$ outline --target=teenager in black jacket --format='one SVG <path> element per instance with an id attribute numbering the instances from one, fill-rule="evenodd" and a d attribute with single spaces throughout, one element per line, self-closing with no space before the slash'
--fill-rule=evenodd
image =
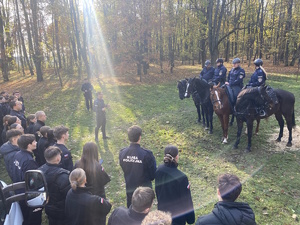
<path id="1" fill-rule="evenodd" d="M 238 177 L 234 175 L 230 174 L 224 174 L 219 177 L 218 182 L 218 188 L 217 192 L 219 200 L 219 202 L 215 204 L 214 208 L 210 214 L 203 216 L 199 217 L 195 225 L 256 225 L 254 212 L 247 203 L 239 202 L 235 202 L 242 190 L 242 185 Z"/>
<path id="2" fill-rule="evenodd" d="M 72 189 L 70 189 L 68 193 L 66 198 L 65 209 L 66 217 L 69 225 L 106 225 L 106 215 L 110 212 L 111 208 L 111 204 L 105 199 L 95 195 L 92 195 L 89 191 L 85 186 L 86 180 L 86 176 L 84 170 L 80 168 L 77 168 L 70 173 L 69 179 Z"/>
<path id="3" fill-rule="evenodd" d="M 169 212 L 172 214 L 172 225 L 178 225 L 193 224 L 195 221 L 195 217 L 192 199 L 191 197 L 190 186 L 187 176 L 184 173 L 177 169 L 179 156 L 177 147 L 169 145 L 165 149 L 164 164 L 160 165 L 157 170 L 155 174 L 155 188 L 158 204 L 158 210 Z"/>
<path id="4" fill-rule="evenodd" d="M 61 168 L 59 164 L 61 160 L 61 150 L 57 147 L 51 146 L 45 150 L 44 156 L 47 162 L 42 166 L 38 169 L 44 173 L 47 183 L 49 195 L 49 201 L 45 207 L 45 211 L 48 217 L 49 225 L 64 225 L 68 224 L 65 215 L 65 201 L 67 193 L 70 189 L 69 176 L 69 171 L 65 170 L 66 169 Z"/>

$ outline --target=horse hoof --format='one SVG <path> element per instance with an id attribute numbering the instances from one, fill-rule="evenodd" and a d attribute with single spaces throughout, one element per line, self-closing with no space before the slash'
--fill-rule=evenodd
<path id="1" fill-rule="evenodd" d="M 286 146 L 289 147 L 293 146 L 292 145 L 291 141 L 290 143 L 289 141 Z"/>
<path id="2" fill-rule="evenodd" d="M 282 139 L 278 138 L 274 141 L 279 142 L 281 142 L 281 140 Z"/>

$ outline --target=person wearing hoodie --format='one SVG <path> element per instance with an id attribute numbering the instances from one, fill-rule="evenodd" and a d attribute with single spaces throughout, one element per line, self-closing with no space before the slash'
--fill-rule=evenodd
<path id="1" fill-rule="evenodd" d="M 7 131 L 6 136 L 8 140 L 8 141 L 1 146 L 0 150 L 0 154 L 3 156 L 5 164 L 6 170 L 8 174 L 12 181 L 12 167 L 14 166 L 13 161 L 14 155 L 20 150 L 18 146 L 17 142 L 22 133 L 21 131 L 16 129 L 12 129 Z"/>
<path id="2" fill-rule="evenodd" d="M 256 225 L 254 212 L 247 203 L 239 202 L 234 202 L 239 196 L 242 190 L 242 185 L 238 177 L 234 175 L 230 174 L 223 174 L 218 179 L 218 187 L 217 192 L 219 201 L 215 204 L 214 208 L 210 214 L 199 217 L 195 225 Z"/>

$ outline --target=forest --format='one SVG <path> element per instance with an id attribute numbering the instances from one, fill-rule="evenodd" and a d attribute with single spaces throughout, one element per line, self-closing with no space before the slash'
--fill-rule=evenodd
<path id="1" fill-rule="evenodd" d="M 220 57 L 227 62 L 233 57 L 239 57 L 245 63 L 251 64 L 255 58 L 269 59 L 274 65 L 293 66 L 297 63 L 300 56 L 299 29 L 300 5 L 298 0 L 146 0 L 0 0 L 0 36 L 1 66 L 3 81 L 9 81 L 11 71 L 18 71 L 21 76 L 35 76 L 38 82 L 43 81 L 43 75 L 48 68 L 52 68 L 62 85 L 61 76 L 62 72 L 73 75 L 92 77 L 100 73 L 114 73 L 113 68 L 117 66 L 124 67 L 133 67 L 138 75 L 147 74 L 150 64 L 157 64 L 160 68 L 160 73 L 172 73 L 176 61 L 193 65 L 198 64 L 204 64 L 205 59 L 209 59 L 213 62 Z"/>

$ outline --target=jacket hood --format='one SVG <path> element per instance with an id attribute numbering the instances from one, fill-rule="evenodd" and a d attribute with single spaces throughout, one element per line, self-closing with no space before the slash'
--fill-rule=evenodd
<path id="1" fill-rule="evenodd" d="M 1 146 L 0 150 L 0 154 L 5 155 L 12 152 L 17 151 L 19 151 L 20 150 L 18 146 L 12 145 L 9 141 L 7 142 Z"/>
<path id="2" fill-rule="evenodd" d="M 224 225 L 254 225 L 256 224 L 255 220 L 255 216 L 253 211 L 247 203 L 237 202 L 218 202 L 212 212 Z"/>

